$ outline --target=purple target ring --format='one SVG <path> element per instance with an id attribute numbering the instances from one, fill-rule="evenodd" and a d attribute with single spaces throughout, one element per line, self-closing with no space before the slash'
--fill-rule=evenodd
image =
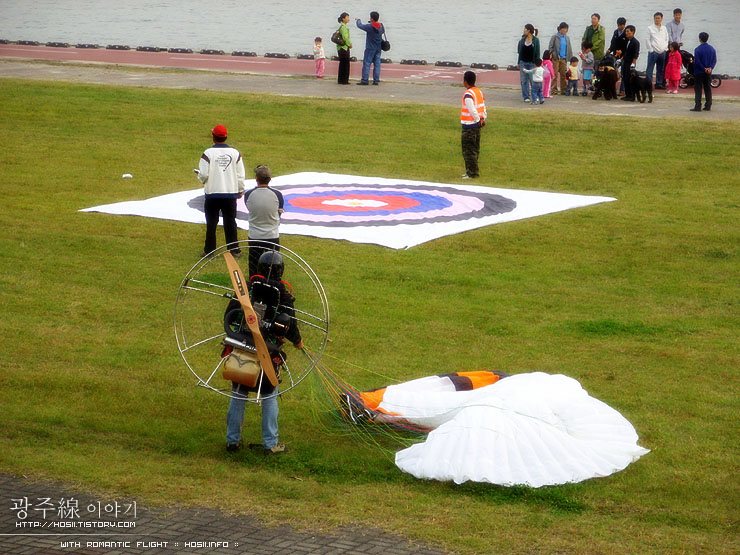
<path id="1" fill-rule="evenodd" d="M 289 224 L 344 227 L 409 225 L 461 221 L 506 213 L 514 210 L 517 205 L 515 201 L 497 194 L 461 190 L 442 186 L 407 184 L 390 186 L 384 185 L 350 184 L 335 185 L 327 184 L 287 185 L 276 187 L 283 195 L 285 211 L 280 221 Z M 248 220 L 248 213 L 241 198 L 237 205 L 237 219 Z M 200 195 L 187 203 L 190 207 L 203 211 L 204 196 Z"/>

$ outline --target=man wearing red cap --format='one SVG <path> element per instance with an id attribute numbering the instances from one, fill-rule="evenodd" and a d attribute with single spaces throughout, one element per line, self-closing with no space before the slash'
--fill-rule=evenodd
<path id="1" fill-rule="evenodd" d="M 206 150 L 200 158 L 198 178 L 204 184 L 205 198 L 204 208 L 207 228 L 203 256 L 216 249 L 216 231 L 219 221 L 219 215 L 223 216 L 223 222 L 226 244 L 230 245 L 237 241 L 237 227 L 236 223 L 237 199 L 241 197 L 245 189 L 245 171 L 240 152 L 226 144 L 227 130 L 224 125 L 218 125 L 212 129 L 213 146 Z M 241 254 L 240 249 L 233 249 L 232 254 L 238 258 Z"/>

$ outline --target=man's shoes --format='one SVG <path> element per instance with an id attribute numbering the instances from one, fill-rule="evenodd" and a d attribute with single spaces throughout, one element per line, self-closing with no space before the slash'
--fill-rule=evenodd
<path id="1" fill-rule="evenodd" d="M 237 443 L 229 444 L 226 445 L 226 451 L 229 452 L 236 452 L 240 450 L 243 446 L 243 442 L 240 439 Z"/>
<path id="2" fill-rule="evenodd" d="M 701 108 L 697 107 L 693 107 L 695 108 L 691 108 L 690 111 L 696 112 L 700 112 L 701 110 Z"/>
<path id="3" fill-rule="evenodd" d="M 625 96 L 620 99 L 624 101 L 634 102 L 634 97 Z"/>
<path id="4" fill-rule="evenodd" d="M 286 451 L 286 447 L 284 443 L 279 443 L 274 446 L 270 448 L 265 448 L 265 454 L 268 455 L 277 455 L 282 453 Z"/>
<path id="5" fill-rule="evenodd" d="M 711 111 L 711 107 L 710 106 L 706 106 L 702 109 L 705 111 Z"/>
<path id="6" fill-rule="evenodd" d="M 657 90 L 664 90 L 667 88 L 663 85 L 656 85 L 655 88 Z"/>
<path id="7" fill-rule="evenodd" d="M 372 84 L 372 85 L 377 86 L 379 86 L 380 82 L 378 81 L 374 81 Z"/>
<path id="8" fill-rule="evenodd" d="M 201 257 L 199 258 L 203 258 L 208 254 L 204 251 L 202 251 L 199 256 Z"/>
<path id="9" fill-rule="evenodd" d="M 358 82 L 355 84 L 365 86 L 369 85 L 369 82 L 365 82 L 362 81 Z"/>

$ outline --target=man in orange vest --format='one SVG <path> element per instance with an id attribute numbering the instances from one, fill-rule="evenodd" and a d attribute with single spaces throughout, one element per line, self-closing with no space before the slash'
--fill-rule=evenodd
<path id="1" fill-rule="evenodd" d="M 465 71 L 463 84 L 466 88 L 462 98 L 461 116 L 462 134 L 462 152 L 467 172 L 461 178 L 466 179 L 479 177 L 478 159 L 480 151 L 480 143 L 481 129 L 485 124 L 487 115 L 483 93 L 475 86 L 476 80 L 476 74 L 472 71 Z"/>

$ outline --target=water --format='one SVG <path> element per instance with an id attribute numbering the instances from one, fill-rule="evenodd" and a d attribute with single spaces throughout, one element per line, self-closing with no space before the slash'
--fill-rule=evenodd
<path id="1" fill-rule="evenodd" d="M 599 12 L 609 40 L 619 15 L 637 27 L 637 37 L 644 43 L 647 26 L 651 24 L 656 5 L 646 6 L 643 0 L 622 0 L 618 2 L 599 2 L 595 0 L 552 0 L 548 3 L 507 1 L 433 0 L 410 2 L 396 0 L 303 2 L 294 0 L 251 1 L 223 0 L 208 3 L 201 0 L 78 0 L 0 0 L 3 16 L 0 26 L 0 38 L 46 42 L 117 44 L 199 49 L 244 50 L 258 52 L 311 53 L 315 35 L 322 36 L 327 53 L 334 53 L 334 46 L 328 39 L 338 25 L 337 18 L 342 11 L 350 12 L 353 53 L 361 58 L 365 33 L 355 27 L 354 18 L 368 19 L 370 9 L 379 11 L 393 49 L 386 54 L 395 61 L 413 59 L 495 63 L 501 66 L 516 63 L 516 45 L 527 22 L 540 29 L 540 38 L 546 43 L 561 21 L 569 22 L 574 49 L 595 10 Z M 698 33 L 705 30 L 710 34 L 710 42 L 718 51 L 717 72 L 740 75 L 740 8 L 738 0 L 699 0 L 689 3 L 676 2 L 684 11 L 684 47 L 693 51 L 698 42 Z M 672 16 L 673 7 L 661 7 L 666 23 Z M 647 56 L 643 53 L 637 66 L 644 68 Z"/>

